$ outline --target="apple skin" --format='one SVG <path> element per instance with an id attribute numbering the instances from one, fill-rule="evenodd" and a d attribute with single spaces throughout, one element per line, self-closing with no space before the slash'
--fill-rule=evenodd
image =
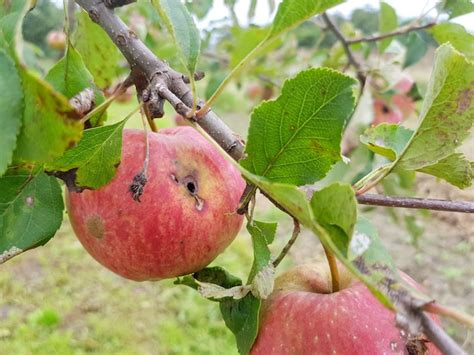
<path id="1" fill-rule="evenodd" d="M 310 264 L 293 268 L 276 279 L 275 288 L 269 299 L 264 302 L 261 314 L 261 321 L 259 333 L 251 351 L 251 355 L 316 354 L 408 354 L 406 347 L 406 340 L 395 324 L 395 315 L 378 301 L 362 283 L 356 280 L 344 269 L 340 267 L 341 281 L 341 291 L 330 294 L 330 272 L 323 264 Z M 433 344 L 428 343 L 429 354 L 442 354 Z M 409 283 L 415 282 L 408 278 Z"/>
<path id="2" fill-rule="evenodd" d="M 179 127 L 149 133 L 150 157 L 146 183 L 140 203 L 133 200 L 129 188 L 135 175 L 142 170 L 145 153 L 144 134 L 142 130 L 124 130 L 121 163 L 114 178 L 105 186 L 96 190 L 85 190 L 81 193 L 66 192 L 66 204 L 72 226 L 78 238 L 88 252 L 105 267 L 126 278 L 138 281 L 170 278 L 195 272 L 206 266 L 231 243 L 240 230 L 243 218 L 235 212 L 246 184 L 238 172 L 200 133 L 189 127 Z"/>
<path id="3" fill-rule="evenodd" d="M 66 35 L 64 32 L 60 31 L 50 31 L 47 36 L 46 40 L 49 47 L 56 50 L 64 50 L 66 46 Z"/>
<path id="4" fill-rule="evenodd" d="M 378 125 L 382 123 L 388 123 L 397 124 L 402 122 L 403 118 L 402 114 L 398 109 L 398 107 L 392 107 L 381 99 L 374 99 L 374 116 L 373 125 Z"/>

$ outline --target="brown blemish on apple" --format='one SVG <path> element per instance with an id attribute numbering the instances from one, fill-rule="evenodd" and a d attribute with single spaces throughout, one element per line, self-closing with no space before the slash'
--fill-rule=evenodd
<path id="1" fill-rule="evenodd" d="M 87 231 L 94 237 L 98 239 L 102 239 L 104 235 L 104 225 L 103 221 L 101 217 L 97 215 L 93 215 L 89 217 L 88 216 L 86 223 Z"/>

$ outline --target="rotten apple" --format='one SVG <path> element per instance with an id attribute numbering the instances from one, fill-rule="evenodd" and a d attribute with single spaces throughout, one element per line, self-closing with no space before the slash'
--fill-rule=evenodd
<path id="1" fill-rule="evenodd" d="M 119 275 L 136 281 L 170 278 L 198 271 L 207 265 L 231 243 L 241 228 L 242 217 L 235 212 L 245 185 L 238 171 L 203 137 L 195 130 L 189 127 L 180 127 L 148 133 L 150 153 L 146 184 L 139 203 L 132 198 L 129 188 L 134 178 L 142 169 L 145 156 L 145 136 L 142 130 L 124 130 L 121 161 L 115 176 L 106 186 L 96 190 L 86 190 L 80 193 L 68 192 L 66 198 L 67 207 L 72 227 L 83 246 L 98 262 Z"/>
<path id="2" fill-rule="evenodd" d="M 409 354 L 414 349 L 427 350 L 429 354 L 442 354 L 439 350 L 425 339 L 412 338 L 396 327 L 394 313 L 383 306 L 362 283 L 357 280 L 345 269 L 340 268 L 341 280 L 341 291 L 330 293 L 330 274 L 328 268 L 321 264 L 296 266 L 276 279 L 275 288 L 269 299 L 264 302 L 261 314 L 261 323 L 259 333 L 251 352 L 252 355 L 315 354 Z"/>

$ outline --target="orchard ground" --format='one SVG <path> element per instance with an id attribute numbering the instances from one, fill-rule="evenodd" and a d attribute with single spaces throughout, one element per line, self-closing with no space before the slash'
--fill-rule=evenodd
<path id="1" fill-rule="evenodd" d="M 122 279 L 102 267 L 87 254 L 75 237 L 66 216 L 62 226 L 55 238 L 45 246 L 26 253 L 2 265 L 0 275 L 0 352 L 6 354 L 238 354 L 233 336 L 225 326 L 216 303 L 205 300 L 194 291 L 183 286 L 173 286 L 171 281 L 137 283 Z M 439 302 L 474 314 L 474 268 L 472 264 L 474 249 L 474 215 L 434 212 L 430 214 L 417 214 L 418 222 L 425 228 L 422 238 L 424 251 L 413 245 L 412 238 L 403 226 L 392 219 L 385 208 L 361 208 L 362 212 L 376 224 L 383 241 L 390 251 L 398 267 L 424 285 Z M 252 263 L 252 251 L 250 238 L 243 228 L 236 240 L 215 262 L 244 279 Z M 217 109 L 236 132 L 246 132 L 249 108 L 242 112 L 242 92 L 227 93 L 219 100 Z M 474 188 L 462 191 L 418 174 L 417 196 L 422 197 L 474 200 Z M 276 240 L 271 248 L 277 254 L 291 234 L 292 221 L 261 197 L 256 211 L 257 219 L 280 222 Z M 286 260 L 280 266 L 281 271 L 292 263 L 301 263 L 319 258 L 322 252 L 315 237 L 307 232 L 303 232 Z M 474 353 L 474 336 L 461 326 L 444 321 L 444 326 L 469 353 Z M 110 123 L 122 118 L 136 106 L 133 102 L 112 106 Z M 462 149 L 472 161 L 474 153 L 474 142 L 472 138 Z M 168 118 L 158 122 L 161 127 L 172 125 L 172 113 L 168 106 Z M 130 119 L 128 126 L 141 127 L 139 117 Z"/>

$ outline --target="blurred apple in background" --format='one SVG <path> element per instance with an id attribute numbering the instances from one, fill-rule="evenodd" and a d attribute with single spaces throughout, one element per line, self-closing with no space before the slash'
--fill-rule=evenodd
<path id="1" fill-rule="evenodd" d="M 56 50 L 64 50 L 66 47 L 66 42 L 67 38 L 65 33 L 62 31 L 52 31 L 48 33 L 46 40 L 49 47 Z"/>

